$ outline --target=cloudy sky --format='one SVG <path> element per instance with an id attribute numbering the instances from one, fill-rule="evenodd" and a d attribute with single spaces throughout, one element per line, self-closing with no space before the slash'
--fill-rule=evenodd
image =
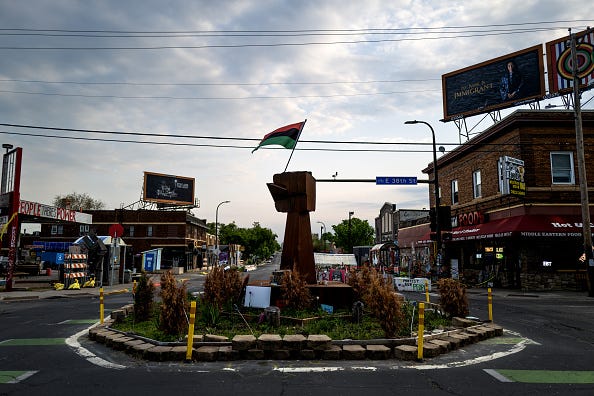
<path id="1" fill-rule="evenodd" d="M 250 153 L 265 134 L 281 126 L 308 119 L 288 167 L 287 171 L 310 171 L 318 179 L 373 179 L 377 176 L 415 176 L 426 179 L 421 171 L 432 161 L 430 129 L 423 125 L 404 125 L 405 120 L 418 119 L 432 124 L 438 144 L 449 150 L 461 140 L 454 122 L 443 123 L 441 75 L 567 35 L 569 27 L 576 32 L 594 24 L 592 16 L 586 14 L 592 3 L 585 0 L 464 1 L 348 0 L 283 1 L 261 0 L 219 1 L 138 1 L 0 0 L 0 124 L 0 135 L 2 142 L 23 148 L 21 199 L 51 204 L 55 196 L 73 192 L 86 193 L 105 202 L 108 209 L 132 204 L 141 198 L 144 171 L 196 178 L 196 196 L 201 206 L 192 213 L 212 223 L 218 203 L 232 201 L 219 209 L 219 221 L 249 228 L 255 222 L 272 229 L 282 242 L 286 215 L 276 212 L 266 184 L 285 169 L 291 152 L 276 145 Z M 329 228 L 347 218 L 349 210 L 372 225 L 384 201 L 403 209 L 428 208 L 428 185 L 391 187 L 365 183 L 317 183 L 317 210 L 311 214 L 312 230 L 319 233 L 321 221 Z M 490 118 L 482 115 L 467 119 L 468 127 L 478 131 L 488 128 Z M 559 99 L 540 103 L 559 103 Z"/>

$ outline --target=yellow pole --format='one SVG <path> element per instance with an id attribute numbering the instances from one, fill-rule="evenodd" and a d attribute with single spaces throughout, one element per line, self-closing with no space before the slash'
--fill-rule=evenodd
<path id="1" fill-rule="evenodd" d="M 196 301 L 192 301 L 191 303 L 190 314 L 190 320 L 188 332 L 187 348 L 186 357 L 186 361 L 191 361 L 192 357 L 193 345 L 194 329 L 195 319 L 196 305 Z"/>
<path id="2" fill-rule="evenodd" d="M 100 323 L 103 324 L 104 322 L 104 298 L 103 287 L 102 287 L 98 290 L 100 290 Z"/>
<path id="3" fill-rule="evenodd" d="M 137 283 L 135 279 L 133 282 L 133 294 L 135 294 L 136 287 Z"/>
<path id="4" fill-rule="evenodd" d="M 491 288 L 488 288 L 488 311 L 489 321 L 492 322 L 493 322 L 492 302 L 492 292 Z"/>
<path id="5" fill-rule="evenodd" d="M 429 303 L 430 303 L 429 291 L 428 289 L 429 285 L 428 284 L 428 280 L 425 280 L 425 286 L 426 302 Z"/>
<path id="6" fill-rule="evenodd" d="M 419 309 L 418 330 L 418 360 L 422 360 L 423 358 L 423 345 L 424 323 L 424 307 L 425 307 L 424 303 L 419 303 Z"/>

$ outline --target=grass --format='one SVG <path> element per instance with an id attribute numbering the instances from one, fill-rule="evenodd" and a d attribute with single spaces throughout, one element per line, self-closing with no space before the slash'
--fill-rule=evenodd
<path id="1" fill-rule="evenodd" d="M 263 309 L 243 309 L 240 316 L 237 312 L 223 312 L 213 317 L 207 306 L 203 306 L 197 310 L 194 334 L 214 334 L 227 337 L 231 339 L 236 335 L 253 334 L 256 338 L 263 334 L 278 334 L 282 336 L 292 334 L 301 334 L 305 336 L 312 334 L 324 334 L 335 340 L 351 339 L 362 340 L 384 338 L 384 332 L 378 320 L 368 314 L 364 314 L 360 323 L 353 322 L 349 311 L 337 311 L 333 314 L 329 314 L 321 310 L 316 311 L 308 310 L 281 310 L 281 325 L 277 327 L 260 318 Z M 119 323 L 113 324 L 112 328 L 125 332 L 129 332 L 159 341 L 169 342 L 182 341 L 186 334 L 181 334 L 177 336 L 168 336 L 159 329 L 159 304 L 148 321 L 136 322 L 132 314 Z M 450 326 L 450 321 L 436 313 L 429 311 L 425 313 L 425 328 L 429 331 L 436 328 L 445 328 Z M 409 337 L 411 328 L 410 324 L 413 313 L 410 305 L 404 304 L 405 323 L 402 323 L 401 330 L 398 337 Z M 412 331 L 417 331 L 418 312 L 415 312 Z"/>

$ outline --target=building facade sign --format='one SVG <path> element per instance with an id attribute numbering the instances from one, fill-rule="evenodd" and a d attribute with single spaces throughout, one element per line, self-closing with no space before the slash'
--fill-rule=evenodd
<path id="1" fill-rule="evenodd" d="M 24 200 L 20 200 L 19 209 L 19 214 L 28 215 L 37 217 L 48 218 L 69 222 L 73 222 L 85 224 L 92 224 L 92 215 L 65 208 L 60 208 L 39 203 Z"/>
<path id="2" fill-rule="evenodd" d="M 524 161 L 522 160 L 507 156 L 501 156 L 498 161 L 499 187 L 502 195 L 508 195 L 525 196 L 526 192 L 526 186 L 524 176 L 525 174 Z"/>

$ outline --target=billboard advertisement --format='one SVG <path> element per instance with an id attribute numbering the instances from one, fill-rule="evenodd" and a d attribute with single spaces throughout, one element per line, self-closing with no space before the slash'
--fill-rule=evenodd
<path id="1" fill-rule="evenodd" d="M 549 92 L 551 94 L 557 93 L 562 94 L 566 94 L 572 91 L 573 81 L 573 72 L 570 40 L 570 36 L 546 43 L 546 50 L 548 70 Z M 576 51 L 578 67 L 577 71 L 581 89 L 594 81 L 594 30 L 580 32 L 576 34 Z"/>
<path id="2" fill-rule="evenodd" d="M 161 174 L 148 172 L 144 172 L 144 179 L 143 200 L 151 202 L 164 203 L 178 205 L 194 205 L 194 191 L 195 179 L 193 178 Z"/>
<path id="3" fill-rule="evenodd" d="M 538 45 L 526 49 L 443 75 L 442 80 L 444 121 L 455 119 L 502 109 L 527 103 L 542 98 L 545 94 L 544 71 L 542 46 Z"/>

